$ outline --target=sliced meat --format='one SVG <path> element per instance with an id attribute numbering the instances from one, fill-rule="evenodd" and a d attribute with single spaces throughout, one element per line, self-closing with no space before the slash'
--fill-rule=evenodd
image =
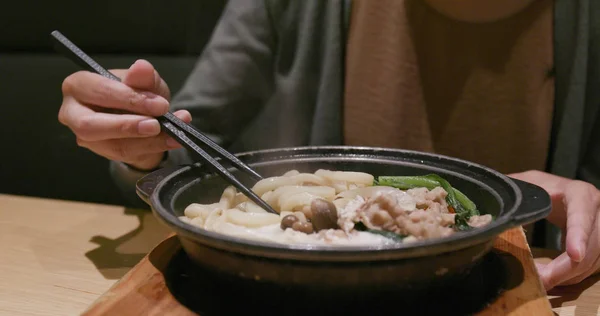
<path id="1" fill-rule="evenodd" d="M 478 215 L 472 216 L 469 218 L 468 225 L 472 227 L 476 227 L 477 228 L 485 226 L 491 222 L 492 221 L 492 217 L 489 213 L 484 215 Z"/>
<path id="2" fill-rule="evenodd" d="M 436 188 L 430 191 L 426 188 L 410 189 L 406 193 L 414 202 L 412 207 L 408 206 L 406 197 L 399 198 L 393 194 L 379 194 L 367 200 L 358 208 L 356 221 L 360 221 L 366 226 L 371 229 L 390 231 L 398 234 L 411 236 L 420 239 L 443 237 L 451 235 L 454 231 L 450 226 L 454 224 L 454 214 L 448 213 L 448 206 L 445 199 L 447 194 L 443 188 Z"/>

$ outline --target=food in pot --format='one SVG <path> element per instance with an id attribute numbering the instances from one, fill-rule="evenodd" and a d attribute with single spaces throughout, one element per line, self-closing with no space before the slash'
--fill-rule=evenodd
<path id="1" fill-rule="evenodd" d="M 186 207 L 181 220 L 206 230 L 243 238 L 287 244 L 331 245 L 382 245 L 392 243 L 405 243 L 449 236 L 457 232 L 483 227 L 492 221 L 491 214 L 481 215 L 472 201 L 440 176 L 434 174 L 422 176 L 381 176 L 376 179 L 373 175 L 361 172 L 321 170 L 311 173 L 303 173 L 293 170 L 281 175 L 260 180 L 251 189 L 276 210 L 279 214 L 268 213 L 230 185 L 226 188 L 218 202 L 211 204 L 194 203 Z"/>

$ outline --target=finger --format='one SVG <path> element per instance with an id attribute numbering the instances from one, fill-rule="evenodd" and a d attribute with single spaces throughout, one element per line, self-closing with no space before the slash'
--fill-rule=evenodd
<path id="1" fill-rule="evenodd" d="M 591 235 L 588 242 L 588 252 L 585 257 L 579 266 L 581 272 L 576 276 L 564 282 L 565 285 L 574 284 L 578 283 L 590 276 L 598 272 L 600 268 L 600 218 L 596 217 L 595 226 Z"/>
<path id="2" fill-rule="evenodd" d="M 538 276 L 542 282 L 542 284 L 545 288 L 545 284 L 543 281 L 542 275 L 543 271 L 546 268 L 547 264 L 545 263 L 543 263 L 535 261 L 534 262 Z"/>
<path id="3" fill-rule="evenodd" d="M 563 285 L 570 285 L 579 283 L 590 276 L 595 274 L 599 272 L 600 268 L 600 257 L 593 262 L 587 264 L 582 268 L 581 263 L 577 272 L 578 273 L 574 273 L 574 276 L 566 280 L 561 283 Z"/>
<path id="4" fill-rule="evenodd" d="M 152 155 L 160 154 L 172 148 L 168 146 L 167 141 L 169 137 L 162 132 L 159 136 L 137 139 L 132 138 L 122 139 L 111 139 L 98 142 L 90 142 L 79 139 L 77 141 L 78 145 L 94 152 L 109 159 L 134 164 L 139 164 L 139 162 L 144 160 L 147 156 Z"/>
<path id="5" fill-rule="evenodd" d="M 80 104 L 72 98 L 66 98 L 59 114 L 59 121 L 69 127 L 80 140 L 88 142 L 92 142 L 110 139 L 135 138 L 154 136 L 160 134 L 160 126 L 158 121 L 154 118 L 145 116 L 130 114 L 115 114 L 96 112 Z"/>
<path id="6" fill-rule="evenodd" d="M 126 74 L 128 70 L 129 69 L 110 69 L 109 71 L 116 76 L 122 80 L 120 81 L 122 81 Z"/>
<path id="7" fill-rule="evenodd" d="M 82 105 L 76 100 L 71 96 L 67 95 L 63 97 L 63 101 L 59 110 L 58 117 L 59 122 L 69 127 L 73 125 L 75 118 L 79 115 L 85 115 L 95 113 L 91 109 Z"/>
<path id="8" fill-rule="evenodd" d="M 570 279 L 577 275 L 577 271 L 576 270 L 579 264 L 571 259 L 567 253 L 562 253 L 539 271 L 540 277 L 547 291 L 561 284 L 565 281 Z"/>
<path id="9" fill-rule="evenodd" d="M 181 147 L 182 146 L 165 133 L 160 133 L 160 126 L 158 129 L 160 135 L 156 137 L 120 139 L 107 139 L 101 142 L 93 141 L 88 141 L 78 137 L 78 144 L 110 159 L 124 161 L 128 162 L 138 160 L 140 156 L 155 153 L 160 153 L 167 150 Z M 178 118 L 187 123 L 191 123 L 191 116 L 189 112 L 185 110 L 181 110 L 174 113 Z M 109 115 L 122 117 L 127 115 L 120 115 L 106 114 Z"/>
<path id="10" fill-rule="evenodd" d="M 192 119 L 191 114 L 186 110 L 180 110 L 173 113 L 173 114 L 186 123 L 190 123 Z M 182 147 L 182 145 L 178 143 L 174 138 L 168 137 L 167 141 L 167 145 L 171 148 L 173 149 Z"/>
<path id="11" fill-rule="evenodd" d="M 565 200 L 567 208 L 566 250 L 573 261 L 580 262 L 585 258 L 588 240 L 592 232 L 600 202 L 600 197 L 596 188 L 584 182 L 575 181 L 566 189 L 565 196 Z"/>
<path id="12" fill-rule="evenodd" d="M 165 114 L 168 110 L 169 106 L 169 102 L 163 97 L 147 91 L 139 91 L 132 88 L 121 82 L 115 81 L 93 73 L 85 71 L 81 71 L 66 78 L 62 85 L 63 95 L 72 96 L 81 103 L 107 108 L 114 109 L 124 110 L 128 112 L 156 117 Z"/>
<path id="13" fill-rule="evenodd" d="M 588 269 L 583 272 L 577 274 L 573 277 L 567 280 L 563 281 L 560 285 L 570 285 L 577 284 L 581 282 L 587 278 L 597 273 L 598 273 L 598 265 L 597 267 L 598 262 L 596 262 L 595 268 L 590 268 Z"/>
<path id="14" fill-rule="evenodd" d="M 540 262 L 534 261 L 535 266 L 537 271 L 538 271 L 539 274 L 540 272 L 540 271 L 544 269 L 544 268 L 548 265 Z"/>
<path id="15" fill-rule="evenodd" d="M 192 121 L 192 117 L 188 110 L 179 110 L 173 113 L 173 114 L 184 122 L 189 123 Z"/>
<path id="16" fill-rule="evenodd" d="M 141 59 L 135 62 L 129 69 L 123 78 L 123 82 L 129 86 L 138 89 L 152 92 L 162 96 L 166 99 L 170 99 L 170 92 L 167 85 L 152 65 L 152 64 L 145 60 Z"/>

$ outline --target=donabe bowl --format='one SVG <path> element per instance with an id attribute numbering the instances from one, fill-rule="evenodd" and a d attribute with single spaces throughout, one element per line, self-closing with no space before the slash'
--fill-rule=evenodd
<path id="1" fill-rule="evenodd" d="M 183 222 L 179 218 L 190 203 L 215 203 L 229 184 L 200 163 L 155 171 L 137 182 L 137 194 L 150 205 L 155 216 L 177 234 L 183 249 L 195 264 L 232 277 L 290 286 L 337 289 L 404 287 L 414 289 L 443 283 L 468 272 L 491 248 L 496 237 L 505 230 L 542 219 L 550 212 L 551 204 L 549 195 L 540 187 L 508 177 L 496 171 L 478 164 L 445 156 L 412 151 L 378 148 L 337 146 L 323 147 L 302 147 L 266 150 L 242 153 L 237 156 L 264 177 L 277 176 L 293 169 L 308 173 L 323 169 L 366 172 L 375 175 L 422 175 L 435 173 L 443 177 L 473 200 L 482 214 L 492 214 L 496 219 L 485 227 L 466 232 L 457 233 L 449 237 L 412 243 L 370 247 L 333 247 L 288 245 L 268 243 L 233 237 L 205 230 Z M 248 186 L 253 184 L 241 173 L 231 167 L 232 173 Z"/>

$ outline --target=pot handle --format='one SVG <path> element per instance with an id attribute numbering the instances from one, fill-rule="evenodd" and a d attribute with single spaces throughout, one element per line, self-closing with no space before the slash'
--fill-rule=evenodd
<path id="1" fill-rule="evenodd" d="M 518 226 L 529 224 L 546 217 L 551 212 L 551 200 L 549 194 L 542 188 L 536 185 L 517 179 L 511 178 L 512 181 L 515 182 L 522 192 L 522 202 L 514 214 L 512 218 L 513 223 Z"/>
<path id="2" fill-rule="evenodd" d="M 154 191 L 157 185 L 166 177 L 181 167 L 182 166 L 172 166 L 156 170 L 146 175 L 139 179 L 136 183 L 136 192 L 139 197 L 147 204 L 151 206 L 150 198 Z"/>

